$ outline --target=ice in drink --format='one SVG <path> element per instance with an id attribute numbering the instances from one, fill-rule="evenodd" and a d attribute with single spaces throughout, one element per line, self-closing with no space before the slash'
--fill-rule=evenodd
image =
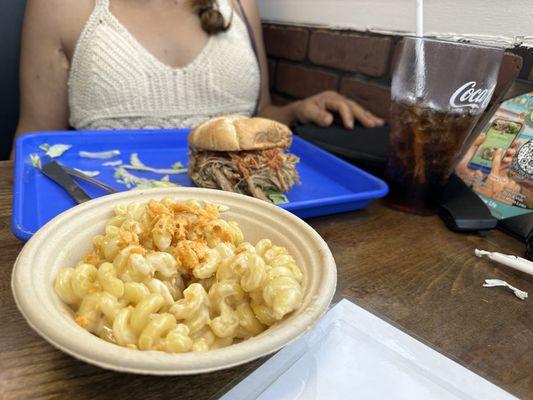
<path id="1" fill-rule="evenodd" d="M 397 208 L 410 212 L 421 214 L 433 214 L 438 206 L 443 187 L 451 174 L 460 155 L 462 148 L 478 119 L 480 115 L 469 108 L 461 108 L 443 111 L 417 105 L 393 101 L 391 112 L 391 126 L 389 144 L 389 154 L 386 172 L 386 179 L 389 184 L 390 190 L 387 202 Z"/>

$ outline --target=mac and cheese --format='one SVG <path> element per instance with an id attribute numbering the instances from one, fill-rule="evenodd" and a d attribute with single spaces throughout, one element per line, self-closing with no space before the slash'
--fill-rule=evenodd
<path id="1" fill-rule="evenodd" d="M 76 322 L 83 328 L 105 340 L 131 349 L 164 351 L 174 353 L 206 350 L 223 347 L 259 334 L 301 305 L 303 276 L 294 259 L 284 247 L 273 245 L 269 239 L 260 240 L 255 246 L 245 241 L 238 224 L 220 218 L 221 206 L 193 201 L 179 202 L 169 198 L 161 200 L 117 206 L 102 235 L 93 238 L 93 251 L 89 253 L 75 267 L 62 269 L 55 279 L 55 290 L 61 300 L 74 309 Z"/>

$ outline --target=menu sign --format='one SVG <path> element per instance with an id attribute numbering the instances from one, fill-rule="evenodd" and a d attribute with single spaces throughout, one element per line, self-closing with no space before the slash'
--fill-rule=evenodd
<path id="1" fill-rule="evenodd" d="M 460 162 L 456 169 L 456 174 L 461 177 L 466 184 L 470 186 L 487 205 L 496 218 L 501 219 L 530 213 L 533 209 L 533 91 L 508 100 L 503 103 Z"/>

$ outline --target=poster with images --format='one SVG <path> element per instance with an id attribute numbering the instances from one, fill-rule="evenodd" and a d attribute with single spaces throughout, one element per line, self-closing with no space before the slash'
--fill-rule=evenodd
<path id="1" fill-rule="evenodd" d="M 499 219 L 531 213 L 533 209 L 533 91 L 503 102 L 498 110 L 467 152 L 456 168 L 456 173 L 488 206 L 494 216 Z"/>

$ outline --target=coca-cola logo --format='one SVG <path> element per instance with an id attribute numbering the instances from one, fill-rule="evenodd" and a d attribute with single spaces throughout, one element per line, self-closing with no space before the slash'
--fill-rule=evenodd
<path id="1" fill-rule="evenodd" d="M 466 83 L 461 86 L 454 92 L 450 98 L 449 102 L 450 106 L 458 108 L 462 108 L 467 107 L 475 109 L 484 108 L 488 103 L 491 97 L 493 90 L 485 89 L 476 89 L 477 82 L 471 81 Z"/>

